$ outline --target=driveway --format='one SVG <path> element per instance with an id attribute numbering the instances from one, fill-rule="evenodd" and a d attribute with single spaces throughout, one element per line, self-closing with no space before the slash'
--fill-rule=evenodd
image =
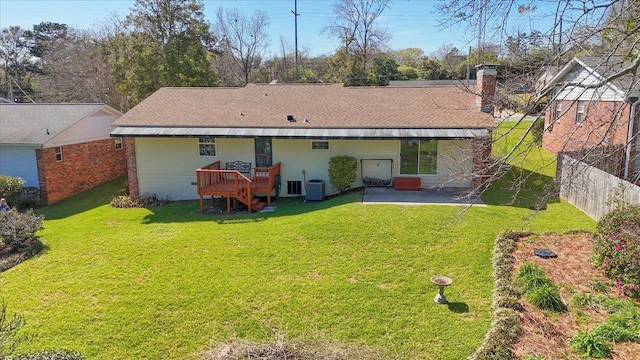
<path id="1" fill-rule="evenodd" d="M 363 197 L 362 204 L 387 204 L 410 205 L 447 205 L 462 206 L 467 205 L 482 206 L 486 206 L 479 197 L 468 195 L 470 189 L 454 188 L 446 188 L 424 189 L 420 191 L 398 191 L 392 188 L 366 188 Z"/>

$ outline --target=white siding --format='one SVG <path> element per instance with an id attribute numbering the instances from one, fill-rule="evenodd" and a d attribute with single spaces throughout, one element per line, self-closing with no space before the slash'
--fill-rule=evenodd
<path id="1" fill-rule="evenodd" d="M 221 159 L 223 167 L 225 161 L 233 161 L 237 160 L 253 162 L 254 144 L 253 139 L 232 139 L 216 138 L 216 145 L 217 157 L 199 157 L 198 138 L 136 138 L 135 142 L 138 177 L 140 194 L 147 192 L 154 193 L 159 197 L 173 200 L 192 199 L 198 198 L 195 184 L 196 178 L 195 169 L 207 165 Z"/>
<path id="2" fill-rule="evenodd" d="M 624 101 L 624 94 L 618 91 L 611 85 L 608 84 L 607 85 L 597 88 L 569 87 L 559 90 L 556 99 L 561 100 L 573 101 L 577 100 L 588 101 Z M 580 83 L 586 86 L 599 83 L 601 80 L 593 74 L 590 74 L 588 70 L 580 67 L 569 73 L 563 81 L 573 83 Z"/>
<path id="3" fill-rule="evenodd" d="M 0 174 L 23 178 L 22 179 L 26 182 L 25 186 L 34 187 L 39 187 L 39 184 L 35 151 L 36 147 L 32 146 L 14 146 L 0 145 Z"/>
<path id="4" fill-rule="evenodd" d="M 199 157 L 198 152 L 198 138 L 136 138 L 136 148 L 139 188 L 141 194 L 148 192 L 154 193 L 163 198 L 168 197 L 173 200 L 196 199 L 195 170 L 200 167 L 219 160 L 224 168 L 224 162 L 238 160 L 250 162 L 255 166 L 254 139 L 216 138 L 217 157 Z M 326 180 L 326 194 L 335 193 L 328 183 L 328 164 L 331 157 L 341 155 L 350 155 L 358 159 L 357 179 L 354 186 L 362 186 L 361 178 L 360 159 L 393 159 L 393 176 L 398 176 L 399 152 L 400 144 L 399 140 L 330 140 L 330 151 L 311 151 L 311 139 L 272 139 L 272 161 L 282 163 L 282 188 L 281 195 L 286 196 L 286 181 L 301 181 L 315 179 Z M 471 141 L 452 141 L 440 140 L 438 150 L 438 175 L 421 175 L 423 187 L 443 186 L 462 187 L 469 187 L 471 183 L 469 174 L 472 162 Z M 388 178 L 387 162 L 380 163 L 379 178 Z M 375 176 L 375 173 L 364 175 Z M 304 169 L 306 174 L 301 174 Z"/>
<path id="5" fill-rule="evenodd" d="M 91 116 L 83 119 L 77 122 L 57 135 L 46 143 L 44 145 L 45 148 L 55 147 L 106 139 L 110 137 L 110 133 L 115 128 L 110 125 L 120 116 L 111 115 L 103 111 L 99 111 Z"/>

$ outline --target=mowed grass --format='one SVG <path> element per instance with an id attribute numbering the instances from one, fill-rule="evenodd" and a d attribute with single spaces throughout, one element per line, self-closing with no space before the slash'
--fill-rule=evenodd
<path id="1" fill-rule="evenodd" d="M 0 294 L 11 310 L 25 316 L 27 323 L 24 329 L 34 340 L 21 350 L 64 348 L 79 350 L 92 359 L 174 359 L 197 358 L 214 342 L 230 339 L 271 341 L 276 333 L 297 341 L 313 340 L 372 349 L 382 358 L 464 359 L 480 345 L 491 321 L 493 241 L 503 229 L 542 231 L 594 230 L 594 222 L 576 208 L 558 200 L 539 213 L 522 206 L 493 205 L 469 208 L 432 206 L 362 205 L 360 194 L 354 193 L 308 204 L 299 199 L 279 199 L 275 213 L 220 215 L 199 215 L 197 202 L 178 202 L 150 209 L 112 209 L 108 204 L 110 195 L 122 192 L 122 178 L 40 211 L 46 215 L 45 228 L 39 233 L 47 248 L 43 253 L 0 275 Z M 451 304 L 438 306 L 433 301 L 437 288 L 429 280 L 433 275 L 449 275 L 455 283 L 444 291 Z M 499 198 L 500 189 L 492 188 L 486 196 Z"/>

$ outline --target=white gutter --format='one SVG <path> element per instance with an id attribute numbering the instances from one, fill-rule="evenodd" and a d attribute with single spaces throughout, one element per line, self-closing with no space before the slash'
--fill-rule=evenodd
<path id="1" fill-rule="evenodd" d="M 624 176 L 625 180 L 629 178 L 629 171 L 631 159 L 631 146 L 634 136 L 634 126 L 636 119 L 634 118 L 636 113 L 636 108 L 639 103 L 640 105 L 640 100 L 638 100 L 631 105 L 630 113 L 630 117 L 628 129 L 628 136 L 626 144 L 625 161 Z M 640 145 L 640 139 L 636 135 L 636 146 Z M 639 130 L 635 129 L 636 133 Z"/>
<path id="2" fill-rule="evenodd" d="M 421 129 L 401 128 L 360 128 L 356 129 L 350 128 L 300 128 L 296 129 L 282 128 L 205 128 L 183 127 L 136 127 L 120 126 L 111 132 L 111 137 L 188 137 L 207 136 L 230 137 L 262 137 L 285 138 L 358 139 L 388 139 L 411 138 L 474 138 L 490 136 L 490 131 L 485 128 L 425 128 Z"/>

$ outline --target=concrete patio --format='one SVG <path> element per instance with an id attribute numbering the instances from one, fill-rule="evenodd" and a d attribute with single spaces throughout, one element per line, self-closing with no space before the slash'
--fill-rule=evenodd
<path id="1" fill-rule="evenodd" d="M 468 196 L 469 189 L 455 188 L 446 188 L 424 189 L 420 191 L 398 191 L 392 188 L 377 187 L 365 188 L 362 204 L 387 204 L 410 205 L 444 205 L 463 206 L 467 205 L 480 206 L 486 206 L 478 196 Z"/>

